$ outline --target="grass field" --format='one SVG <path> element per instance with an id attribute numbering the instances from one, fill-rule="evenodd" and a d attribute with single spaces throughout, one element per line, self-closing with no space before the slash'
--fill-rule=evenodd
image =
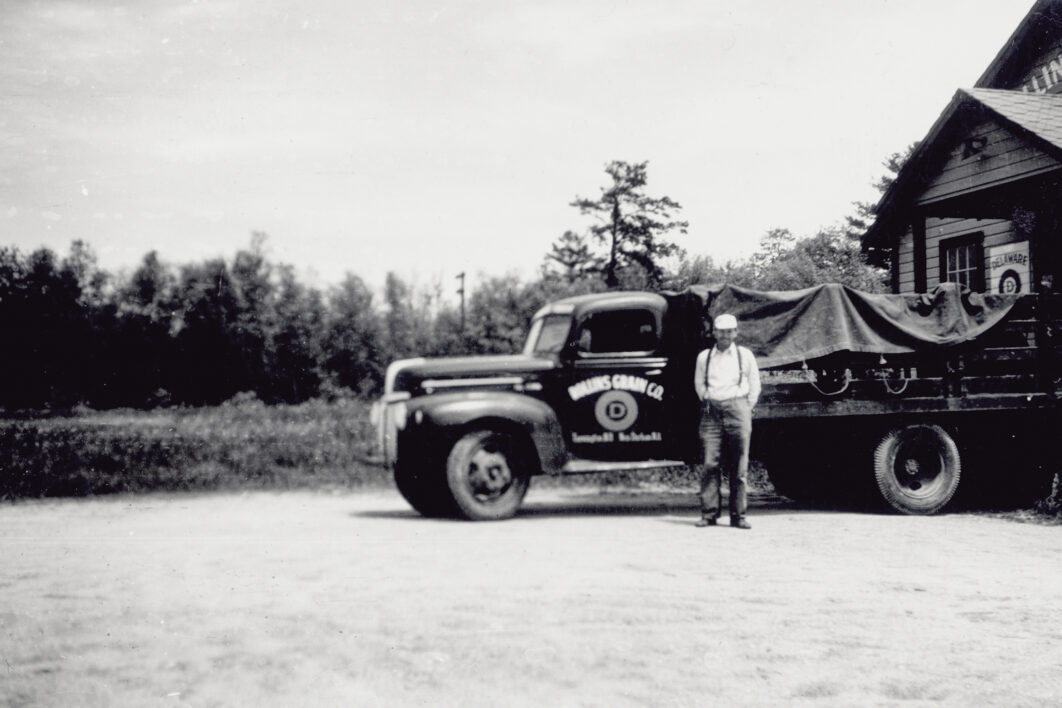
<path id="1" fill-rule="evenodd" d="M 0 420 L 0 498 L 72 496 L 126 492 L 264 488 L 349 487 L 390 481 L 389 473 L 368 459 L 371 436 L 367 403 L 350 398 L 332 402 L 315 401 L 293 406 L 267 406 L 254 399 L 239 399 L 217 407 L 160 409 L 151 411 L 82 411 L 70 416 Z"/>

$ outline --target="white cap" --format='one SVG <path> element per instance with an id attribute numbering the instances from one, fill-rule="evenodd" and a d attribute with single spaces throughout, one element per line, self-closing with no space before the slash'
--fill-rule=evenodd
<path id="1" fill-rule="evenodd" d="M 716 330 L 725 329 L 737 329 L 737 321 L 735 316 L 731 314 L 722 314 L 715 317 L 713 328 Z"/>

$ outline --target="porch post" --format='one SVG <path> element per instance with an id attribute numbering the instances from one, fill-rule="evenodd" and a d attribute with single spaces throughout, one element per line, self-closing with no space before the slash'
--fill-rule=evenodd
<path id="1" fill-rule="evenodd" d="M 923 211 L 916 211 L 913 216 L 911 225 L 913 236 L 913 264 L 915 293 L 926 293 L 928 280 L 927 273 L 926 234 L 926 218 Z"/>

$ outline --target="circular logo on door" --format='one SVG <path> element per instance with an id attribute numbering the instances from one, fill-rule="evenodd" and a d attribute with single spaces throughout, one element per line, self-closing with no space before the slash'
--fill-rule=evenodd
<path id="1" fill-rule="evenodd" d="M 626 430 L 634 424 L 638 414 L 638 406 L 634 397 L 629 392 L 612 390 L 604 393 L 599 397 L 595 405 L 595 416 L 600 425 L 607 430 L 616 432 Z"/>

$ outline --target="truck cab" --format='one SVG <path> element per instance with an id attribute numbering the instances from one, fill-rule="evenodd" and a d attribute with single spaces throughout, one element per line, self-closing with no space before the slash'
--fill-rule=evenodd
<path id="1" fill-rule="evenodd" d="M 546 307 L 533 318 L 526 350 L 533 355 L 558 346 L 556 376 L 546 398 L 557 414 L 571 460 L 594 461 L 642 460 L 668 457 L 672 442 L 668 417 L 669 359 L 664 349 L 663 325 L 666 303 L 663 297 L 649 293 L 626 293 L 611 297 L 592 296 L 560 302 Z"/>

